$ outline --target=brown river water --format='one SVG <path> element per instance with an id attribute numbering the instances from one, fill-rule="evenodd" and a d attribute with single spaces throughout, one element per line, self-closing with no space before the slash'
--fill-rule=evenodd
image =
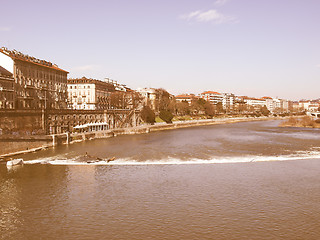
<path id="1" fill-rule="evenodd" d="M 27 164 L 8 169 L 4 164 L 0 165 L 0 239 L 320 239 L 320 129 L 278 128 L 279 121 L 264 121 L 197 127 L 90 141 L 58 147 L 44 151 L 20 156 Z M 86 163 L 98 158 L 103 160 L 91 163 Z M 115 157 L 115 161 L 107 162 L 110 157 Z"/>

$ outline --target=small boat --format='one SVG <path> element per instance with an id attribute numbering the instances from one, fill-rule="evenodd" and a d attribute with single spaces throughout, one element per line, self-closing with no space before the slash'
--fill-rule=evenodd
<path id="1" fill-rule="evenodd" d="M 20 165 L 24 164 L 24 163 L 23 159 L 12 159 L 14 160 L 7 161 L 7 167 L 12 167 L 13 166 Z"/>
<path id="2" fill-rule="evenodd" d="M 108 158 L 107 162 L 113 161 L 117 158 L 113 157 L 109 159 Z"/>

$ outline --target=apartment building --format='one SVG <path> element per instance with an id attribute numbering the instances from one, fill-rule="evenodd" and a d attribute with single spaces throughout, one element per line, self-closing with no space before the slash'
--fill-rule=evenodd
<path id="1" fill-rule="evenodd" d="M 14 89 L 14 81 L 13 74 L 4 68 L 0 66 L 0 109 L 13 109 L 14 107 L 15 98 Z"/>
<path id="2" fill-rule="evenodd" d="M 89 79 L 85 77 L 81 77 L 83 78 L 68 79 L 68 99 L 70 104 L 70 108 L 74 109 L 83 110 L 96 110 L 109 109 L 111 104 L 110 99 L 111 93 L 116 91 L 114 85 L 109 82 L 107 82 L 95 79 Z"/>
<path id="3" fill-rule="evenodd" d="M 197 98 L 194 94 L 179 94 L 181 95 L 176 95 L 175 98 L 177 102 L 186 102 L 190 105 L 191 104 L 193 100 Z"/>
<path id="4" fill-rule="evenodd" d="M 266 101 L 263 99 L 258 98 L 244 97 L 243 100 L 248 106 L 253 106 L 254 108 L 258 108 L 262 107 L 266 105 Z"/>
<path id="5" fill-rule="evenodd" d="M 204 99 L 209 102 L 215 105 L 220 102 L 222 103 L 223 99 L 223 95 L 220 93 L 212 91 L 206 91 L 204 92 L 200 94 L 199 93 L 199 97 Z"/>
<path id="6" fill-rule="evenodd" d="M 157 93 L 155 88 L 139 88 L 135 91 L 137 92 L 142 96 L 143 100 L 142 99 L 142 104 L 145 105 L 149 106 L 151 109 L 155 110 L 156 105 Z"/>
<path id="7" fill-rule="evenodd" d="M 67 108 L 67 76 L 68 72 L 60 68 L 55 64 L 48 61 L 38 59 L 15 50 L 9 50 L 3 47 L 0 50 L 0 65 L 6 70 L 11 73 L 14 80 L 14 108 L 19 109 L 63 109 Z"/>
<path id="8" fill-rule="evenodd" d="M 224 109 L 232 109 L 234 105 L 235 99 L 235 95 L 231 93 L 222 93 L 223 96 L 222 103 Z"/>

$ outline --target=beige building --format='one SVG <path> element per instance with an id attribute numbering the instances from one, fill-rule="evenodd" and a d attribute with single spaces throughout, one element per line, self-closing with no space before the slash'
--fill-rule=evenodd
<path id="1" fill-rule="evenodd" d="M 83 110 L 95 110 L 110 109 L 110 97 L 111 93 L 115 91 L 114 85 L 108 82 L 103 81 L 94 79 L 89 79 L 84 77 L 82 78 L 72 79 L 68 79 L 68 99 L 70 104 L 70 108 L 74 109 Z"/>
<path id="2" fill-rule="evenodd" d="M 220 93 L 212 91 L 206 91 L 204 92 L 200 94 L 199 93 L 199 97 L 204 99 L 209 102 L 215 105 L 220 102 L 222 103 L 223 101 L 223 95 Z"/>
<path id="3" fill-rule="evenodd" d="M 266 103 L 265 99 L 255 98 L 248 97 L 244 97 L 243 99 L 245 103 L 249 106 L 251 106 L 258 109 L 258 108 L 262 107 L 266 105 Z"/>
<path id="4" fill-rule="evenodd" d="M 152 88 L 139 88 L 135 91 L 138 93 L 142 96 L 143 99 L 142 102 L 143 105 L 147 105 L 151 107 L 154 111 L 155 110 L 156 104 L 157 94 L 156 89 Z"/>
<path id="5" fill-rule="evenodd" d="M 14 107 L 15 98 L 14 89 L 14 83 L 13 74 L 4 68 L 0 66 L 0 109 L 13 109 Z"/>
<path id="6" fill-rule="evenodd" d="M 3 47 L 4 48 L 0 48 L 0 65 L 13 75 L 14 83 L 15 97 L 14 108 L 19 109 L 65 109 L 67 106 L 67 76 L 68 72 L 60 68 L 56 65 L 47 61 L 38 59 L 14 50 L 9 50 Z"/>
<path id="7" fill-rule="evenodd" d="M 222 93 L 223 97 L 222 104 L 224 109 L 232 109 L 234 105 L 235 99 L 235 95 L 232 93 Z"/>
<path id="8" fill-rule="evenodd" d="M 177 102 L 186 102 L 190 105 L 191 104 L 193 100 L 198 99 L 194 94 L 183 94 L 179 95 L 176 95 L 175 98 Z"/>

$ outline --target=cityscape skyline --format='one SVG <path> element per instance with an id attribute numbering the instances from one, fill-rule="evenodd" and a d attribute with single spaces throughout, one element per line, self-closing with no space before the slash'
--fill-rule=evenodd
<path id="1" fill-rule="evenodd" d="M 274 1 L 263 2 L 226 0 L 212 1 L 179 1 L 172 3 L 165 1 L 152 1 L 93 1 L 89 3 L 84 1 L 52 2 L 35 1 L 25 2 L 13 1 L 4 3 L 6 10 L 1 14 L 0 37 L 0 45 L 57 63 L 62 68 L 70 71 L 69 78 L 85 76 L 91 78 L 103 79 L 107 77 L 121 82 L 135 89 L 142 87 L 163 87 L 173 94 L 190 93 L 199 93 L 206 90 L 211 90 L 258 97 L 267 96 L 279 97 L 294 100 L 319 98 L 317 90 L 320 85 L 318 78 L 320 70 L 319 48 L 316 48 L 320 38 L 316 23 L 320 18 L 317 13 L 320 3 L 316 1 L 282 1 L 281 3 Z M 15 12 L 15 19 L 9 16 Z"/>

